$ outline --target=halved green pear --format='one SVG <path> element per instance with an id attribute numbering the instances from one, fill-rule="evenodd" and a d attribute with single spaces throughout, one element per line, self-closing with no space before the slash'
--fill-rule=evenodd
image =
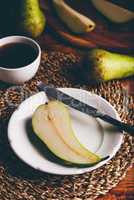
<path id="1" fill-rule="evenodd" d="M 44 142 L 51 152 L 52 152 L 58 157 L 61 159 L 71 163 L 82 165 L 91 165 L 96 163 L 102 160 L 100 157 L 93 153 L 89 151 L 82 145 L 80 143 L 76 137 L 72 129 L 70 117 L 68 109 L 66 108 L 64 104 L 58 101 L 51 101 L 47 104 L 46 104 L 39 106 L 36 110 L 33 115 L 32 120 L 33 129 L 37 136 Z"/>

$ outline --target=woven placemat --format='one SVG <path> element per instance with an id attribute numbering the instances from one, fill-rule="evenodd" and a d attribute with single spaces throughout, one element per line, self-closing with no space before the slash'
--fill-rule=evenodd
<path id="1" fill-rule="evenodd" d="M 115 157 L 106 164 L 98 169 L 91 172 L 80 175 L 68 176 L 61 176 L 45 174 L 34 170 L 19 160 L 11 150 L 7 138 L 7 125 L 9 118 L 12 113 L 21 102 L 29 96 L 37 92 L 36 83 L 37 80 L 41 80 L 47 84 L 52 84 L 59 87 L 73 87 L 82 88 L 100 95 L 107 99 L 117 110 L 122 120 L 129 123 L 134 124 L 134 99 L 132 96 L 128 96 L 123 88 L 120 81 L 115 81 L 106 83 L 102 83 L 96 86 L 90 86 L 82 84 L 78 85 L 76 80 L 74 81 L 69 79 L 68 77 L 69 70 L 64 70 L 67 69 L 75 68 L 75 73 L 80 74 L 79 70 L 77 68 L 80 64 L 80 56 L 72 53 L 69 54 L 57 51 L 43 51 L 41 64 L 38 72 L 35 78 L 21 86 L 13 86 L 7 89 L 1 82 L 0 85 L 0 159 L 0 200 L 44 200 L 44 199 L 48 200 L 52 199 L 59 200 L 72 200 L 95 199 L 100 195 L 106 194 L 111 188 L 115 187 L 118 183 L 125 175 L 127 171 L 132 165 L 134 161 L 134 139 L 130 136 L 126 134 L 122 145 Z"/>

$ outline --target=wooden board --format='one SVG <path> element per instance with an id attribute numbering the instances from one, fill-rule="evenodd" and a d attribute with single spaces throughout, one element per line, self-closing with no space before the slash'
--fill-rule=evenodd
<path id="1" fill-rule="evenodd" d="M 54 33 L 56 33 L 63 39 L 67 41 L 72 45 L 87 48 L 87 49 L 97 47 L 108 49 L 111 49 L 124 52 L 133 52 L 134 48 L 134 27 L 133 29 L 134 22 L 131 22 L 127 24 L 117 25 L 116 23 L 116 25 L 110 22 L 96 10 L 90 1 L 74 0 L 72 1 L 67 1 L 67 3 L 80 12 L 91 18 L 91 19 L 95 21 L 96 25 L 96 27 L 92 32 L 81 35 L 77 35 L 70 32 L 70 31 L 61 21 L 57 16 L 52 7 L 50 1 L 49 2 L 45 1 L 41 1 L 43 6 L 44 11 L 47 19 L 47 23 Z"/>

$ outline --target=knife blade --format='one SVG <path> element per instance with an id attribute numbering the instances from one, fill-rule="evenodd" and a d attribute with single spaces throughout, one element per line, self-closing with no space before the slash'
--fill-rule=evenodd
<path id="1" fill-rule="evenodd" d="M 110 116 L 106 114 L 101 112 L 97 109 L 94 107 L 82 102 L 75 98 L 74 98 L 71 96 L 62 92 L 54 87 L 49 85 L 45 85 L 45 84 L 41 82 L 42 83 L 38 83 L 37 86 L 38 87 L 40 91 L 44 91 L 48 97 L 48 98 L 53 99 L 54 99 L 58 100 L 71 107 L 93 117 L 102 119 L 103 120 L 117 127 L 121 131 L 125 131 L 131 135 L 134 136 L 134 126 L 130 125 L 113 118 Z"/>

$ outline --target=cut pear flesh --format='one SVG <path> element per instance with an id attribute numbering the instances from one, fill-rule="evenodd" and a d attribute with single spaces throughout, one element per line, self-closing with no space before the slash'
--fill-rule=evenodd
<path id="1" fill-rule="evenodd" d="M 34 113 L 32 119 L 32 123 L 33 129 L 36 135 L 44 142 L 51 152 L 52 152 L 58 157 L 68 162 L 78 164 L 91 164 L 99 162 L 101 159 L 100 157 L 86 149 L 84 146 L 80 144 L 74 133 L 71 125 L 71 121 L 68 109 L 66 107 L 64 104 L 58 101 L 51 101 L 47 104 L 45 104 L 38 107 Z"/>
<path id="2" fill-rule="evenodd" d="M 55 9 L 57 14 L 62 21 L 63 21 L 72 32 L 77 33 L 83 33 L 92 31 L 95 27 L 95 23 L 89 18 L 82 14 L 78 12 L 72 8 L 63 0 L 53 0 L 53 5 Z"/>
<path id="3" fill-rule="evenodd" d="M 112 21 L 117 23 L 121 23 L 126 22 L 134 18 L 134 13 L 126 9 L 112 3 L 112 2 L 104 0 L 98 1 L 100 0 L 91 0 L 95 7 L 106 17 Z"/>
<path id="4" fill-rule="evenodd" d="M 58 133 L 62 139 L 66 144 L 69 144 L 70 148 L 74 151 L 83 156 L 91 159 L 96 159 L 96 155 L 95 155 L 85 148 L 78 140 L 73 131 L 71 123 L 71 117 L 70 117 L 68 109 L 66 108 L 64 104 L 58 101 L 53 101 L 48 104 L 48 108 L 50 115 L 49 115 L 53 124 L 55 127 Z"/>

